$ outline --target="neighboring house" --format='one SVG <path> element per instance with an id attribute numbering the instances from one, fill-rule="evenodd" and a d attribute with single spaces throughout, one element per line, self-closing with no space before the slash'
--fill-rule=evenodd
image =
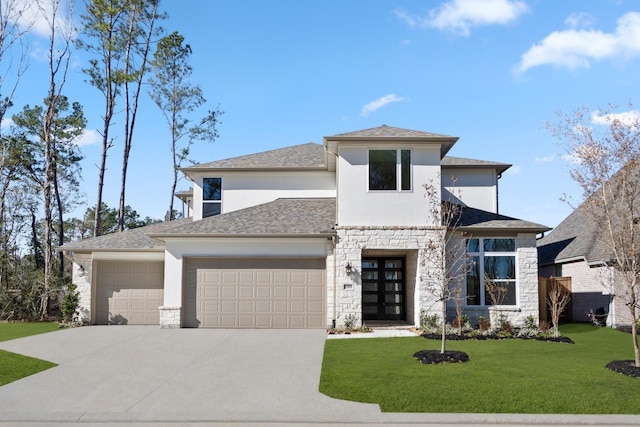
<path id="1" fill-rule="evenodd" d="M 595 222 L 584 203 L 578 207 L 550 233 L 538 241 L 540 277 L 570 277 L 572 296 L 572 320 L 588 322 L 592 320 L 590 314 L 606 313 L 606 325 L 614 327 L 631 325 L 631 315 L 622 298 L 615 298 L 616 271 L 612 266 L 612 255 L 603 239 L 607 232 L 599 229 L 601 225 Z"/>
<path id="2" fill-rule="evenodd" d="M 419 326 L 421 311 L 438 311 L 436 298 L 428 293 L 424 283 L 424 249 L 440 223 L 429 218 L 424 185 L 431 183 L 448 198 L 453 192 L 464 205 L 460 226 L 468 235 L 470 259 L 476 262 L 468 275 L 465 311 L 471 315 L 487 314 L 489 302 L 483 290 L 483 271 L 487 271 L 510 288 L 504 307 L 513 323 L 522 323 L 527 315 L 538 316 L 538 276 L 536 234 L 550 230 L 542 225 L 498 215 L 498 179 L 511 165 L 445 156 L 459 138 L 385 126 L 326 137 L 323 144 L 310 143 L 196 165 L 181 170 L 193 183 L 193 190 L 179 194 L 193 217 L 66 244 L 61 248 L 73 258 L 73 280 L 80 292 L 81 318 L 87 323 L 158 324 L 162 327 L 295 328 L 323 328 L 342 325 L 349 316 L 367 322 L 382 320 Z M 456 176 L 455 190 L 448 178 Z"/>

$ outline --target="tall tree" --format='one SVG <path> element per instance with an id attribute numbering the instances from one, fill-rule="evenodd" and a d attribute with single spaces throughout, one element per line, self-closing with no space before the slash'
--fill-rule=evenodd
<path id="1" fill-rule="evenodd" d="M 212 142 L 219 136 L 216 126 L 219 122 L 219 116 L 223 113 L 219 109 L 209 110 L 205 116 L 198 121 L 194 121 L 188 116 L 206 102 L 201 89 L 199 85 L 193 85 L 190 81 L 192 70 L 189 60 L 192 50 L 189 44 L 184 44 L 184 37 L 176 31 L 160 39 L 152 61 L 153 76 L 150 80 L 150 96 L 163 113 L 170 130 L 170 147 L 173 165 L 173 177 L 169 207 L 169 221 L 174 219 L 174 202 L 179 170 L 184 161 L 188 160 L 191 146 L 197 141 L 207 141 Z"/>
<path id="2" fill-rule="evenodd" d="M 156 26 L 156 21 L 166 16 L 158 12 L 159 0 L 131 0 L 126 21 L 125 56 L 124 63 L 124 94 L 125 110 L 123 156 L 121 182 L 120 202 L 118 212 L 118 230 L 125 230 L 126 184 L 129 158 L 132 146 L 135 125 L 143 79 L 148 71 L 148 63 L 152 42 L 152 38 L 159 35 L 161 29 Z"/>
<path id="3" fill-rule="evenodd" d="M 616 107 L 612 106 L 605 110 L 592 112 L 586 106 L 578 108 L 571 114 L 558 113 L 558 122 L 546 125 L 552 134 L 560 140 L 573 161 L 571 176 L 583 189 L 583 201 L 581 207 L 587 215 L 586 220 L 597 225 L 595 235 L 607 249 L 606 265 L 614 271 L 615 283 L 612 290 L 615 298 L 621 299 L 629 310 L 636 367 L 640 367 L 640 352 L 637 332 L 640 309 L 640 123 L 630 103 L 627 108 L 632 112 L 616 113 Z"/>
<path id="4" fill-rule="evenodd" d="M 0 124 L 4 120 L 13 103 L 14 95 L 23 74 L 28 67 L 29 51 L 29 45 L 26 41 L 26 37 L 34 23 L 27 11 L 36 7 L 36 0 L 0 0 Z M 11 185 L 19 177 L 21 151 L 17 149 L 21 140 L 1 134 L 4 129 L 0 126 L 0 267 L 0 280 L 2 284 L 7 283 L 8 270 L 6 268 L 12 248 L 11 243 L 13 239 L 11 232 L 15 230 L 12 221 L 6 222 L 6 214 L 7 210 L 6 201 Z"/>
<path id="5" fill-rule="evenodd" d="M 81 109 L 78 104 L 74 104 L 74 115 L 70 116 L 72 120 L 79 118 L 69 125 L 68 119 L 60 119 L 59 115 L 62 107 L 68 106 L 68 102 L 61 94 L 65 84 L 71 55 L 72 38 L 75 31 L 71 24 L 74 4 L 72 0 L 50 0 L 46 8 L 39 4 L 42 14 L 48 25 L 49 34 L 48 53 L 49 83 L 48 93 L 46 98 L 40 137 L 43 144 L 44 162 L 44 180 L 43 185 L 44 215 L 44 294 L 42 298 L 41 313 L 42 319 L 48 315 L 49 294 L 51 289 L 53 256 L 53 242 L 52 197 L 59 194 L 56 166 L 56 144 L 72 141 L 84 131 L 85 124 Z M 65 6 L 67 10 L 60 10 Z"/>
<path id="6" fill-rule="evenodd" d="M 46 98 L 44 106 L 25 106 L 22 112 L 13 116 L 16 126 L 24 131 L 26 136 L 37 138 L 31 145 L 32 158 L 28 167 L 32 181 L 38 186 L 41 191 L 44 215 L 43 230 L 44 282 L 45 300 L 51 286 L 54 246 L 53 234 L 55 230 L 53 216 L 54 211 L 58 213 L 56 222 L 58 229 L 57 243 L 62 245 L 64 237 L 63 220 L 64 209 L 61 192 L 61 180 L 71 184 L 72 188 L 78 183 L 79 163 L 82 157 L 73 141 L 84 132 L 86 121 L 80 104 L 74 103 L 71 107 L 65 96 L 59 94 L 54 97 L 56 105 L 50 103 L 50 97 Z M 42 315 L 47 316 L 47 302 L 43 302 Z M 70 109 L 69 115 L 63 115 Z"/>
<path id="7" fill-rule="evenodd" d="M 4 118 L 8 110 L 13 104 L 13 97 L 21 77 L 27 68 L 29 56 L 29 44 L 25 42 L 25 37 L 29 32 L 34 23 L 27 12 L 37 7 L 37 0 L 1 0 L 0 6 L 0 123 Z"/>
<path id="8" fill-rule="evenodd" d="M 96 56 L 89 61 L 89 68 L 83 70 L 89 78 L 89 83 L 100 91 L 104 97 L 103 125 L 101 134 L 102 138 L 102 148 L 101 159 L 99 167 L 94 235 L 100 235 L 101 225 L 101 214 L 102 200 L 108 152 L 114 145 L 113 138 L 110 134 L 111 123 L 115 113 L 116 101 L 125 79 L 123 64 L 126 51 L 124 47 L 126 43 L 126 31 L 123 32 L 130 4 L 130 0 L 85 0 L 85 14 L 81 15 L 82 36 L 78 41 L 78 46 Z"/>

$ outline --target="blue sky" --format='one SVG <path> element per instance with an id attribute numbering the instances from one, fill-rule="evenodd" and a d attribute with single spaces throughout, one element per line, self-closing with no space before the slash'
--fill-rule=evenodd
<path id="1" fill-rule="evenodd" d="M 219 140 L 193 148 L 193 159 L 203 162 L 308 142 L 322 143 L 323 136 L 386 125 L 459 136 L 458 142 L 449 155 L 508 163 L 514 166 L 500 179 L 500 212 L 504 214 L 555 227 L 572 209 L 560 199 L 565 192 L 579 199 L 581 193 L 569 176 L 570 163 L 563 150 L 545 129 L 545 122 L 556 120 L 555 111 L 568 113 L 585 104 L 596 110 L 612 103 L 621 105 L 620 112 L 636 115 L 635 107 L 628 108 L 628 101 L 638 101 L 640 50 L 640 4 L 634 1 L 614 0 L 585 1 L 581 0 L 450 0 L 446 1 L 344 0 L 305 1 L 295 0 L 263 1 L 161 0 L 170 17 L 162 24 L 168 32 L 178 30 L 192 47 L 193 83 L 202 85 L 208 108 L 219 106 L 223 111 Z M 162 217 L 169 204 L 171 162 L 167 127 L 158 108 L 146 99 L 141 108 L 130 166 L 127 202 L 143 216 Z M 95 203 L 98 161 L 101 149 L 95 129 L 100 128 L 101 94 L 87 83 L 82 70 L 89 58 L 85 52 L 75 52 L 65 93 L 71 100 L 81 102 L 89 119 L 88 132 L 82 142 L 84 208 Z M 46 91 L 46 71 L 38 53 L 46 42 L 33 30 L 31 65 L 16 93 L 15 106 L 40 102 Z M 111 206 L 118 206 L 122 149 L 122 119 L 116 118 L 113 131 L 116 145 L 109 153 L 104 200 Z M 181 181 L 179 189 L 189 188 L 189 182 Z"/>

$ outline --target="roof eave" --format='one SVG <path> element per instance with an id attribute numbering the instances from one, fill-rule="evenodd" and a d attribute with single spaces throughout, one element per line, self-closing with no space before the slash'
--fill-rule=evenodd
<path id="1" fill-rule="evenodd" d="M 155 234 L 149 236 L 162 241 L 164 241 L 171 239 L 179 239 L 192 238 L 196 239 L 211 238 L 324 238 L 332 238 L 337 233 L 333 232 L 324 232 L 322 233 L 248 233 L 244 234 L 232 233 L 185 233 L 163 234 Z"/>
<path id="2" fill-rule="evenodd" d="M 104 252 L 164 252 L 165 249 L 164 246 L 158 246 L 150 248 L 114 248 L 94 247 L 72 248 L 68 248 L 63 246 L 56 249 L 58 252 L 71 253 L 81 253 Z"/>
<path id="3" fill-rule="evenodd" d="M 328 166 L 324 165 L 323 166 L 301 167 L 240 167 L 223 167 L 219 168 L 211 167 L 189 167 L 180 169 L 184 174 L 191 173 L 226 172 L 256 172 L 260 171 L 279 172 L 285 172 L 289 171 L 293 172 L 298 171 L 324 171 L 328 170 Z"/>
<path id="4" fill-rule="evenodd" d="M 503 227 L 481 226 L 460 226 L 456 228 L 463 231 L 471 231 L 494 232 L 498 231 L 507 232 L 534 233 L 544 233 L 552 229 L 548 227 Z"/>

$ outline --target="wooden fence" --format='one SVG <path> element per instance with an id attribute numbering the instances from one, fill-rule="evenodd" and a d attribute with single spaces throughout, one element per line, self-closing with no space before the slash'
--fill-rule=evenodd
<path id="1" fill-rule="evenodd" d="M 544 278 L 540 277 L 539 280 L 539 322 L 545 321 L 551 324 L 551 314 L 547 302 L 548 291 L 551 284 L 555 282 L 567 289 L 570 294 L 572 292 L 571 281 L 571 277 Z M 572 311 L 572 302 L 570 301 L 561 315 L 560 320 L 561 323 L 571 322 L 573 318 Z"/>

